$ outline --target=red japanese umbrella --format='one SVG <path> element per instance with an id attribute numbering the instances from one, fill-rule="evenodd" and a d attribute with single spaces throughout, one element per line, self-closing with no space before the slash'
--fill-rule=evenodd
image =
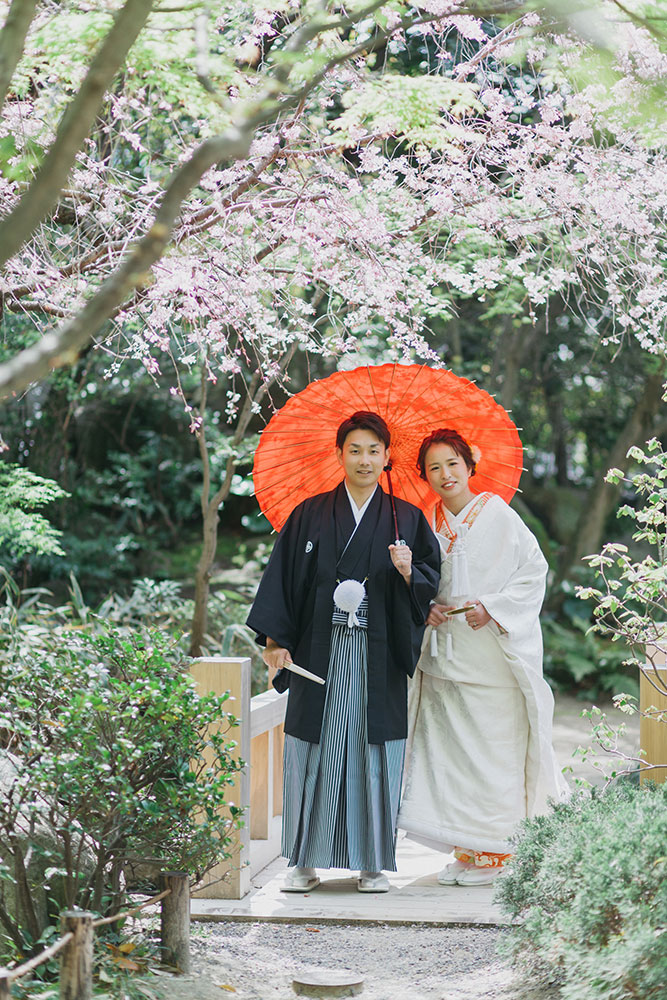
<path id="1" fill-rule="evenodd" d="M 522 446 L 516 427 L 506 411 L 485 391 L 451 371 L 416 365 L 386 364 L 338 372 L 322 380 L 315 381 L 287 401 L 264 428 L 255 456 L 253 474 L 255 493 L 261 509 L 274 527 L 279 530 L 297 504 L 306 498 L 333 489 L 344 477 L 335 452 L 336 431 L 341 422 L 357 410 L 371 410 L 384 418 L 391 432 L 392 483 L 395 495 L 416 504 L 428 515 L 438 497 L 419 476 L 415 465 L 422 438 L 437 428 L 455 428 L 480 454 L 476 475 L 468 482 L 473 492 L 493 491 L 508 502 L 517 490 L 522 468 Z"/>

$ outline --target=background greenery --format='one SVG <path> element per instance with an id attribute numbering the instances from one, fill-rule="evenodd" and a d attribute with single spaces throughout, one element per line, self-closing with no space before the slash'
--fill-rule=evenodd
<path id="1" fill-rule="evenodd" d="M 202 543 L 202 458 L 189 407 L 201 407 L 203 355 L 196 353 L 177 370 L 149 371 L 143 357 L 88 347 L 71 366 L 53 374 L 4 407 L 1 430 L 6 448 L 0 468 L 0 563 L 21 589 L 46 588 L 56 604 L 70 599 L 118 620 L 153 621 L 182 635 L 193 615 L 194 581 Z M 602 478 L 610 464 L 619 464 L 628 446 L 665 433 L 667 421 L 660 407 L 665 355 L 648 353 L 634 337 L 607 343 L 608 303 L 593 296 L 551 293 L 537 312 L 519 281 L 473 294 L 442 288 L 436 305 L 430 300 L 419 319 L 432 356 L 496 396 L 511 412 L 524 440 L 526 470 L 514 505 L 537 536 L 551 567 L 544 621 L 547 677 L 555 687 L 593 696 L 637 687 L 622 663 L 623 652 L 589 630 L 591 607 L 575 599 L 575 585 L 591 583 L 592 575 L 581 559 L 611 537 L 626 540 L 613 515 L 619 503 L 635 501 L 622 484 L 604 485 Z M 260 430 L 288 393 L 278 386 L 258 407 L 235 445 L 236 415 L 229 397 L 243 393 L 252 369 L 207 385 L 205 446 L 212 483 L 222 481 L 231 451 L 239 452 L 229 494 L 221 506 L 204 651 L 254 651 L 242 624 L 273 540 L 252 496 L 252 455 Z M 369 62 L 367 87 L 353 98 L 342 89 L 324 106 L 306 111 L 314 129 L 343 131 L 365 114 L 368 123 L 384 108 L 398 116 L 383 155 L 413 157 L 443 139 L 421 133 L 437 114 L 438 94 L 445 82 L 436 70 L 444 55 L 429 36 L 412 32 L 401 47 L 389 46 Z M 167 31 L 150 102 L 172 101 L 171 120 L 196 133 L 221 115 L 204 90 L 191 83 L 189 66 L 172 51 Z M 135 123 L 146 153 L 112 139 L 111 112 L 108 108 L 94 135 L 100 153 L 137 186 L 174 155 L 162 115 Z M 389 329 L 376 319 L 362 342 L 344 345 L 330 356 L 298 346 L 288 364 L 290 394 L 343 365 L 384 362 L 398 356 Z M 512 120 L 530 129 L 538 120 L 554 69 L 548 53 L 541 62 L 489 60 L 483 67 L 515 102 Z M 51 27 L 43 32 L 41 61 L 19 78 L 18 98 L 32 87 L 45 88 L 45 66 L 60 74 L 61 98 L 75 86 L 82 68 L 64 57 L 70 44 Z M 0 321 L 0 362 L 31 342 L 43 317 L 36 310 L 32 330 L 21 316 L 5 310 Z M 489 257 L 489 244 L 472 226 L 466 239 L 447 248 L 471 273 Z M 118 90 L 129 96 L 140 88 L 156 57 L 152 40 L 137 48 L 133 74 Z M 446 38 L 444 56 L 454 63 L 477 56 L 481 44 L 452 30 Z M 373 176 L 357 172 L 359 154 L 342 145 L 334 159 L 365 192 Z M 310 290 L 303 298 L 322 322 L 323 339 L 333 336 L 340 321 Z M 29 172 L 30 164 L 7 148 L 0 155 L 6 170 Z M 147 332 L 139 311 L 127 321 L 136 338 Z M 173 356 L 177 356 L 187 321 L 172 334 Z M 263 683 L 261 661 L 255 653 L 255 687 Z M 94 37 L 105 25 L 88 17 L 88 30 Z M 483 27 L 493 35 L 503 23 L 487 20 Z M 516 94 L 531 94 L 523 106 Z M 485 81 L 481 68 L 475 85 Z"/>
<path id="2" fill-rule="evenodd" d="M 201 726 L 225 714 L 224 701 L 194 698 L 184 667 L 188 651 L 253 654 L 255 691 L 266 684 L 265 670 L 243 623 L 273 540 L 252 496 L 251 461 L 262 426 L 290 394 L 341 366 L 400 360 L 441 362 L 495 395 L 521 427 L 527 469 L 514 505 L 537 536 L 551 566 L 544 622 L 546 675 L 554 687 L 595 698 L 637 686 L 624 640 L 641 656 L 664 610 L 665 434 L 664 123 L 665 40 L 656 4 L 539 5 L 471 4 L 441 32 L 408 23 L 423 13 L 398 1 L 292 44 L 323 13 L 318 3 L 268 9 L 201 1 L 179 7 L 157 5 L 108 90 L 41 217 L 6 261 L 1 292 L 0 365 L 81 315 L 151 221 L 161 190 L 199 143 L 237 123 L 249 141 L 190 187 L 170 250 L 88 334 L 86 348 L 51 359 L 64 367 L 4 400 L 0 430 L 0 759 L 10 777 L 0 804 L 0 921 L 8 957 L 40 950 L 63 904 L 117 913 L 125 891 L 140 883 L 133 865 L 152 856 L 197 875 L 226 851 L 230 830 L 214 813 L 234 772 L 232 731 L 212 738 L 219 766 L 206 768 Z M 502 901 L 511 915 L 524 917 L 509 950 L 542 975 L 559 977 L 568 998 L 659 996 L 665 963 L 664 795 L 627 786 L 581 798 L 525 825 Z M 66 0 L 39 6 L 27 47 L 10 84 L 0 123 L 0 228 L 12 227 L 15 207 L 27 204 L 63 112 L 86 88 L 84 73 L 118 2 L 98 10 Z M 313 80 L 332 53 L 349 52 L 363 39 L 356 56 L 290 104 L 301 80 Z M 97 979 L 119 993 L 128 989 L 102 966 Z M 640 530 L 615 522 L 617 505 L 631 512 Z M 406 32 L 384 38 L 385 27 L 406 16 Z"/>

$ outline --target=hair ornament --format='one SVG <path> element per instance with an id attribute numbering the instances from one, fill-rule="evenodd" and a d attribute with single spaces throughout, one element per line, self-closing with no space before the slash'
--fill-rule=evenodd
<path id="1" fill-rule="evenodd" d="M 478 464 L 482 457 L 482 453 L 480 449 L 477 445 L 470 445 L 471 452 L 473 460 L 476 465 Z"/>

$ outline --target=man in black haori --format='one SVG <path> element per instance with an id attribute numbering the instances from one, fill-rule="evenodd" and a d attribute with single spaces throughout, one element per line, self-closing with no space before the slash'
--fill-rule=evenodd
<path id="1" fill-rule="evenodd" d="M 270 669 L 278 671 L 273 684 L 280 690 L 290 687 L 285 724 L 283 833 L 282 852 L 290 864 L 283 890 L 305 892 L 320 884 L 315 869 L 341 868 L 360 871 L 358 889 L 367 892 L 383 892 L 390 886 L 383 870 L 395 871 L 395 837 L 407 726 L 407 678 L 414 673 L 431 599 L 437 593 L 440 565 L 438 544 L 421 511 L 410 503 L 395 498 L 395 520 L 390 497 L 378 484 L 389 458 L 390 431 L 383 419 L 374 413 L 359 411 L 339 425 L 335 450 L 345 478 L 334 490 L 307 499 L 296 507 L 280 532 L 248 619 Z M 285 668 L 291 661 L 326 680 L 324 687 Z M 396 545 L 396 518 L 402 541 Z"/>

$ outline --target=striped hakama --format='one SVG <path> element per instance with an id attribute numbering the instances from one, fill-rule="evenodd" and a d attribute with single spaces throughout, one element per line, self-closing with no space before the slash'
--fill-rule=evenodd
<path id="1" fill-rule="evenodd" d="M 282 855 L 288 858 L 290 866 L 321 868 L 339 868 L 377 872 L 384 870 L 396 871 L 395 837 L 405 746 L 405 740 L 392 740 L 380 745 L 369 744 L 367 737 L 367 672 L 368 664 L 367 597 L 357 612 L 359 626 L 348 627 L 348 614 L 334 608 L 324 716 L 319 744 L 285 735 Z"/>

